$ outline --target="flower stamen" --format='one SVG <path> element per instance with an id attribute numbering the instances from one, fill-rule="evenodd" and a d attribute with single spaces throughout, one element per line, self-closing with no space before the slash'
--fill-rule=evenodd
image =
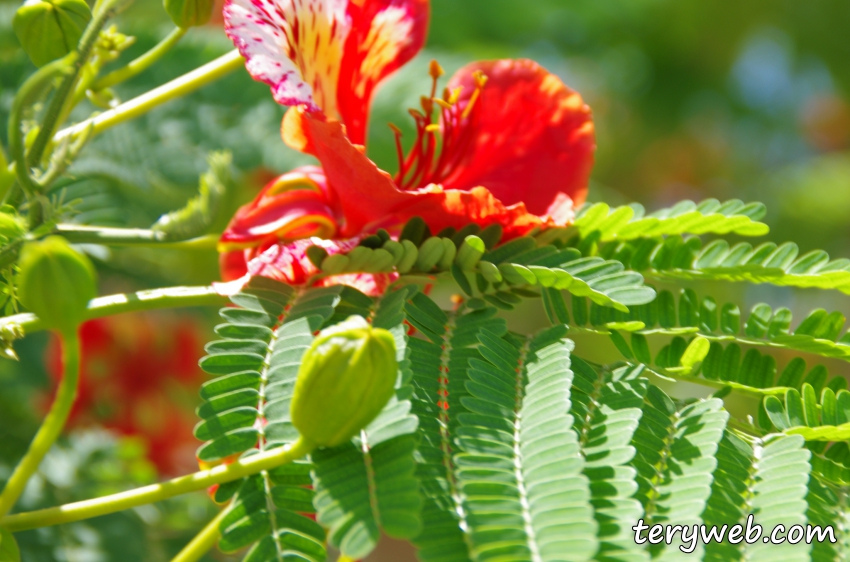
<path id="1" fill-rule="evenodd" d="M 437 97 L 438 79 L 445 73 L 437 61 L 431 61 L 428 72 L 432 79 L 431 97 L 421 97 L 422 111 L 410 108 L 409 113 L 414 120 L 416 127 L 416 138 L 407 156 L 403 155 L 401 139 L 402 134 L 398 127 L 391 125 L 395 137 L 399 163 L 399 170 L 395 178 L 396 184 L 402 189 L 413 189 L 427 185 L 441 183 L 447 179 L 459 164 L 470 141 L 471 129 L 470 124 L 475 122 L 480 95 L 487 81 L 487 76 L 479 71 L 474 73 L 475 88 L 468 100 L 462 107 L 460 102 L 463 89 L 459 87 L 452 90 L 445 88 L 442 97 Z M 438 113 L 435 119 L 434 109 Z"/>

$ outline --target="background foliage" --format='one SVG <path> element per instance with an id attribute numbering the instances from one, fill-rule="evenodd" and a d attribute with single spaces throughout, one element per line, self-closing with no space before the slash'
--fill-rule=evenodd
<path id="1" fill-rule="evenodd" d="M 406 111 L 428 87 L 427 61 L 437 57 L 449 72 L 472 58 L 527 56 L 538 60 L 582 94 L 594 110 L 599 146 L 590 199 L 614 205 L 638 200 L 650 211 L 684 199 L 759 200 L 769 203 L 770 238 L 779 243 L 793 237 L 803 252 L 821 247 L 836 257 L 848 256 L 850 192 L 850 46 L 845 37 L 850 18 L 850 6 L 840 0 L 683 3 L 665 0 L 636 3 L 625 0 L 564 2 L 560 0 L 433 0 L 433 18 L 427 51 L 387 84 L 377 99 L 374 123 L 390 122 L 409 127 Z M 231 149 L 241 188 L 237 200 L 248 200 L 267 178 L 304 160 L 279 142 L 278 126 L 283 112 L 268 96 L 268 90 L 241 72 L 97 137 L 74 166 L 74 180 L 61 186 L 68 201 L 85 195 L 78 221 L 143 227 L 195 194 L 208 150 Z M 188 499 L 56 529 L 24 533 L 19 540 L 26 560 L 99 560 L 166 560 L 210 514 L 209 502 L 199 494 Z M 68 436 L 49 463 L 58 470 L 45 471 L 24 497 L 22 506 L 31 509 L 115 490 L 118 483 L 143 483 L 157 477 L 146 450 L 152 439 L 143 427 L 119 428 L 109 412 L 95 411 Z M 4 478 L 34 432 L 44 395 L 50 388 L 49 367 L 20 373 L 20 365 L 42 365 L 47 337 L 30 337 L 19 348 L 24 363 L 0 363 L 0 478 Z M 215 253 L 152 253 L 143 249 L 119 249 L 101 266 L 102 294 L 181 283 L 205 283 L 218 277 Z M 117 89 L 123 100 L 187 71 L 232 47 L 213 23 L 186 36 L 165 61 Z M 797 289 L 747 286 L 746 293 L 727 294 L 745 312 L 757 302 L 769 301 L 775 309 L 785 306 L 800 320 L 813 308 L 847 310 L 847 297 L 835 291 L 812 293 Z M 16 2 L 2 2 L 0 8 L 0 117 L 5 121 L 14 90 L 32 70 L 9 26 Z M 165 14 L 154 0 L 140 0 L 118 20 L 119 30 L 138 39 L 126 56 L 143 53 L 169 30 Z M 381 166 L 392 170 L 394 158 L 389 131 L 375 126 L 370 133 L 370 153 Z M 192 410 L 199 398 L 162 388 L 168 400 L 154 408 Z M 216 317 L 198 312 L 193 318 L 200 341 L 210 341 Z M 847 376 L 846 361 L 823 361 L 831 376 Z M 107 438 L 100 425 L 123 431 Z M 105 248 L 92 247 L 92 255 L 104 257 Z M 194 462 L 190 450 L 183 452 L 189 465 Z M 688 284 L 700 295 L 698 281 Z M 139 541 L 128 548 L 128 535 Z"/>

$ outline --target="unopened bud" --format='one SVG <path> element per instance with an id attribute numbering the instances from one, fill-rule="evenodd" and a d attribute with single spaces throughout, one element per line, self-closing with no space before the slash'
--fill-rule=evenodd
<path id="1" fill-rule="evenodd" d="M 214 0 L 164 0 L 164 7 L 174 24 L 181 28 L 186 28 L 203 25 L 210 19 L 214 4 Z"/>
<path id="2" fill-rule="evenodd" d="M 371 327 L 362 317 L 354 316 L 341 324 L 321 332 L 303 357 L 296 382 L 290 409 L 292 423 L 304 439 L 317 446 L 332 447 L 345 443 L 371 422 L 381 411 L 393 395 L 398 370 L 394 338 L 389 331 Z"/>
<path id="3" fill-rule="evenodd" d="M 28 0 L 16 10 L 13 20 L 13 28 L 24 50 L 35 65 L 40 67 L 67 54 L 75 49 L 92 15 L 87 3 L 83 0 Z"/>
<path id="4" fill-rule="evenodd" d="M 63 237 L 51 236 L 41 241 L 24 244 L 19 262 L 20 270 L 18 278 L 19 295 L 22 303 L 42 320 L 48 328 L 64 332 L 73 331 L 84 319 L 88 302 L 97 295 L 96 272 L 89 259 L 72 248 Z"/>

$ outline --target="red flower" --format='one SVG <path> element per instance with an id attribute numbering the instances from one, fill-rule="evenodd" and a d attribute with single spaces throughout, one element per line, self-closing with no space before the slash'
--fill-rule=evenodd
<path id="1" fill-rule="evenodd" d="M 141 314 L 133 314 L 89 321 L 82 325 L 80 332 L 82 351 L 79 390 L 69 421 L 70 428 L 96 423 L 124 435 L 138 436 L 146 442 L 149 458 L 163 474 L 178 474 L 192 469 L 197 442 L 193 436 L 194 416 L 192 408 L 196 402 L 196 389 L 204 377 L 197 365 L 197 358 L 203 354 L 202 341 L 197 328 L 191 321 Z M 57 384 L 62 373 L 59 341 L 55 338 L 48 351 L 47 368 Z"/>
<path id="2" fill-rule="evenodd" d="M 239 210 L 221 239 L 223 275 L 229 280 L 248 272 L 277 270 L 277 277 L 292 283 L 304 283 L 315 270 L 303 254 L 304 245 L 292 242 L 306 237 L 353 239 L 383 227 L 393 234 L 411 217 L 421 216 L 433 231 L 475 223 L 481 226 L 501 224 L 505 240 L 541 228 L 567 225 L 573 218 L 573 205 L 584 201 L 595 146 L 592 116 L 580 96 L 536 63 L 527 60 L 478 62 L 459 70 L 441 96 L 437 96 L 437 80 L 443 71 L 433 62 L 430 71 L 435 83 L 430 96 L 422 100 L 422 111 L 412 111 L 418 135 L 408 156 L 402 153 L 400 134 L 396 129 L 400 168 L 394 178 L 367 159 L 363 146 L 372 91 L 380 80 L 409 60 L 423 46 L 429 11 L 428 0 L 227 0 L 224 11 L 226 31 L 247 61 L 247 68 L 254 78 L 269 83 L 276 101 L 292 106 L 283 120 L 282 137 L 289 146 L 316 156 L 322 167 L 299 169 L 269 184 L 253 203 Z"/>

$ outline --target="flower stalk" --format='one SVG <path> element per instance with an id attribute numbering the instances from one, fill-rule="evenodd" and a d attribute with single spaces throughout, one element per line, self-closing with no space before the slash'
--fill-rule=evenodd
<path id="1" fill-rule="evenodd" d="M 92 127 L 92 134 L 97 134 L 113 126 L 138 117 L 158 106 L 173 99 L 186 95 L 218 79 L 243 66 L 244 61 L 238 51 L 234 50 L 186 74 L 103 113 L 60 131 L 53 137 L 53 141 L 57 143 L 70 136 L 74 136 Z"/>
<path id="2" fill-rule="evenodd" d="M 139 74 L 151 66 L 171 50 L 185 34 L 187 29 L 177 27 L 155 46 L 123 67 L 111 72 L 97 80 L 92 87 L 94 91 L 105 89 L 125 81 Z"/>
<path id="3" fill-rule="evenodd" d="M 164 482 L 98 498 L 35 511 L 12 515 L 0 520 L 0 525 L 14 532 L 82 520 L 164 500 L 176 496 L 205 489 L 210 486 L 235 480 L 277 467 L 302 458 L 311 452 L 315 446 L 303 440 L 299 440 L 290 446 L 277 448 L 245 458 L 228 465 L 220 465 L 211 469 L 172 479 Z"/>
<path id="4" fill-rule="evenodd" d="M 68 418 L 77 394 L 79 376 L 80 348 L 79 338 L 76 330 L 68 330 L 61 333 L 64 372 L 52 407 L 32 442 L 27 452 L 12 474 L 0 496 L 0 517 L 5 516 L 12 508 L 23 491 L 30 477 L 34 474 L 45 455 L 60 434 Z"/>
<path id="5" fill-rule="evenodd" d="M 96 4 L 93 18 L 87 27 L 81 39 L 77 50 L 78 56 L 74 62 L 72 72 L 65 77 L 55 92 L 45 112 L 40 130 L 27 156 L 27 162 L 31 165 L 35 165 L 40 162 L 43 155 L 56 128 L 60 123 L 60 119 L 66 112 L 66 106 L 72 93 L 81 69 L 87 61 L 97 41 L 102 28 L 118 7 L 119 0 L 106 0 Z"/>
<path id="6" fill-rule="evenodd" d="M 226 304 L 228 298 L 213 286 L 201 286 L 199 287 L 173 287 L 141 291 L 134 293 L 118 294 L 95 298 L 89 302 L 84 321 L 123 313 L 157 309 L 198 306 L 213 306 Z M 0 334 L 19 331 L 21 336 L 42 330 L 47 328 L 42 320 L 32 313 L 23 313 L 0 318 Z"/>
<path id="7" fill-rule="evenodd" d="M 213 547 L 221 535 L 219 526 L 229 512 L 229 509 L 223 509 L 172 559 L 172 562 L 196 562 Z"/>
<path id="8" fill-rule="evenodd" d="M 154 246 L 158 248 L 185 249 L 199 250 L 216 248 L 218 237 L 214 235 L 203 236 L 187 240 L 169 240 L 164 232 L 148 229 L 97 227 L 68 224 L 58 224 L 55 231 L 72 243 L 86 243 L 116 246 Z"/>

